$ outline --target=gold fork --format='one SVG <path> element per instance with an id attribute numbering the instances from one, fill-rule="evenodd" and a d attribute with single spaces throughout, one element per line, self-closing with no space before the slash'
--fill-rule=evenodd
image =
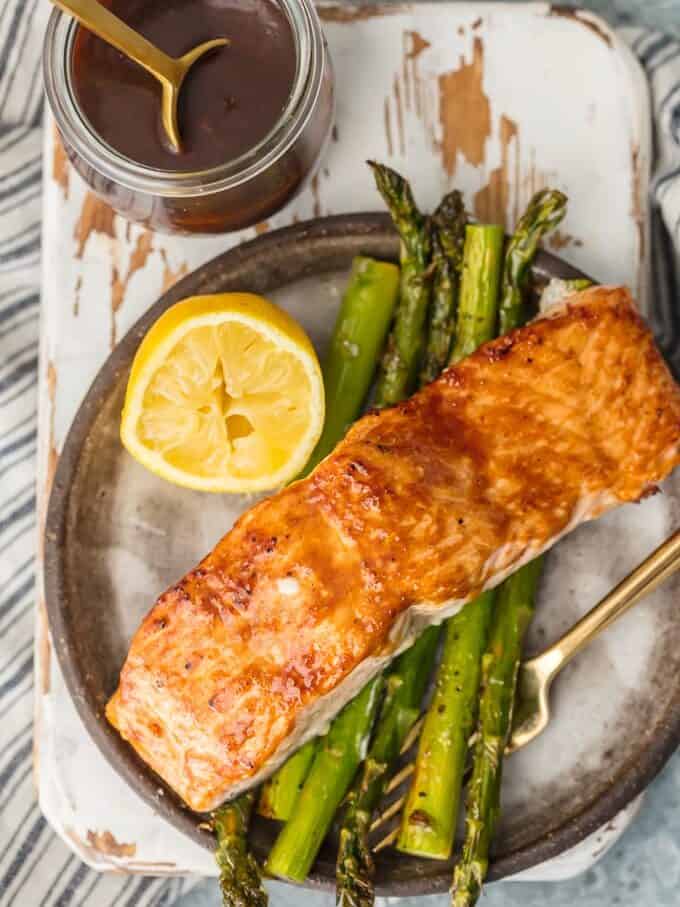
<path id="1" fill-rule="evenodd" d="M 550 720 L 549 692 L 554 678 L 584 647 L 641 599 L 659 586 L 680 567 L 680 530 L 678 530 L 556 642 L 541 654 L 520 664 L 517 682 L 516 703 L 511 737 L 506 750 L 506 754 L 525 746 L 539 735 L 547 726 Z"/>
<path id="2" fill-rule="evenodd" d="M 680 530 L 678 530 L 622 581 L 555 643 L 538 656 L 525 661 L 520 665 L 517 682 L 516 703 L 511 736 L 506 749 L 506 755 L 523 747 L 536 738 L 547 726 L 551 717 L 549 701 L 550 688 L 556 676 L 577 653 L 635 604 L 680 569 Z M 405 800 L 405 794 L 389 805 L 372 823 L 371 830 L 375 831 L 400 812 Z M 414 762 L 408 762 L 389 782 L 385 795 L 397 790 L 414 772 Z M 418 739 L 423 720 L 422 716 L 411 730 L 402 748 L 402 754 L 406 753 Z M 399 829 L 395 829 L 373 848 L 376 852 L 390 845 L 395 839 Z"/>

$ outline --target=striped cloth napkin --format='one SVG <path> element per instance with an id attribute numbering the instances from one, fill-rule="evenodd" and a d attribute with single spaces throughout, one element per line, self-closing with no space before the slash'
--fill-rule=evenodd
<path id="1" fill-rule="evenodd" d="M 109 907 L 157 907 L 174 903 L 190 884 L 182 879 L 160 880 L 135 876 L 98 875 L 83 865 L 48 827 L 37 805 L 32 777 L 32 644 L 36 527 L 34 478 L 37 431 L 36 394 L 40 297 L 41 133 L 44 108 L 39 53 L 50 4 L 36 0 L 2 0 L 0 11 L 0 728 L 0 906 L 80 907 L 93 904 Z M 654 105 L 657 156 L 651 196 L 654 326 L 661 346 L 680 374 L 680 350 L 674 348 L 678 327 L 680 215 L 680 44 L 658 32 L 625 30 L 624 35 L 648 72 Z"/>

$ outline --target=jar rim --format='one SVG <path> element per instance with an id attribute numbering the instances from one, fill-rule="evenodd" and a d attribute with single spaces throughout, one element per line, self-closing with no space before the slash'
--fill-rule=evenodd
<path id="1" fill-rule="evenodd" d="M 230 161 L 207 169 L 190 171 L 172 171 L 155 168 L 133 161 L 107 144 L 91 125 L 77 103 L 71 77 L 71 63 L 75 34 L 79 23 L 58 9 L 54 9 L 49 19 L 44 41 L 43 74 L 47 97 L 58 129 L 67 144 L 96 172 L 131 191 L 139 191 L 161 197 L 183 197 L 224 191 L 248 181 L 273 165 L 293 145 L 314 112 L 321 89 L 327 51 L 318 17 L 310 0 L 275 0 L 286 15 L 291 26 L 296 50 L 296 74 L 286 107 L 270 131 L 254 146 Z"/>

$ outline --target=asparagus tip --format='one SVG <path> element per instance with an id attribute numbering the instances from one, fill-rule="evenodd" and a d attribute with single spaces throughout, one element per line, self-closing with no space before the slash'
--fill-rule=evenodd
<path id="1" fill-rule="evenodd" d="M 253 854 L 249 851 L 247 839 L 247 828 L 254 800 L 254 791 L 249 791 L 235 800 L 219 808 L 212 816 L 211 823 L 217 842 L 215 856 L 220 872 L 219 881 L 224 907 L 267 907 L 268 897 L 263 887 L 260 868 Z"/>
<path id="2" fill-rule="evenodd" d="M 403 194 L 411 200 L 411 195 L 410 188 L 407 181 L 396 171 L 386 165 L 370 160 L 367 162 L 373 173 L 378 189 L 383 196 L 387 196 L 386 201 L 396 194 Z"/>

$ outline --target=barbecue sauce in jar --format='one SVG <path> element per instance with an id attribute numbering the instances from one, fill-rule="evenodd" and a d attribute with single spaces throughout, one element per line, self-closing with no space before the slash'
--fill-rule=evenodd
<path id="1" fill-rule="evenodd" d="M 262 141 L 282 115 L 290 96 L 296 72 L 296 49 L 291 26 L 283 10 L 272 0 L 116 0 L 108 4 L 116 15 L 170 56 L 179 57 L 202 42 L 217 37 L 227 37 L 231 44 L 214 50 L 194 64 L 180 90 L 178 114 L 182 150 L 174 153 L 169 144 L 161 122 L 161 91 L 158 81 L 137 64 L 84 28 L 79 27 L 74 44 L 72 75 L 77 102 L 90 125 L 108 145 L 131 160 L 153 168 L 176 171 L 206 170 L 235 159 Z"/>
<path id="2" fill-rule="evenodd" d="M 231 44 L 211 52 L 195 64 L 180 91 L 179 124 L 182 146 L 179 152 L 172 151 L 161 125 L 160 87 L 152 76 L 56 9 L 49 18 L 44 47 L 45 89 L 68 159 L 92 190 L 125 218 L 157 231 L 190 234 L 225 233 L 257 224 L 281 209 L 314 175 L 331 134 L 334 109 L 333 69 L 313 0 L 104 0 L 113 12 L 170 55 L 179 56 L 209 38 L 227 37 Z"/>

